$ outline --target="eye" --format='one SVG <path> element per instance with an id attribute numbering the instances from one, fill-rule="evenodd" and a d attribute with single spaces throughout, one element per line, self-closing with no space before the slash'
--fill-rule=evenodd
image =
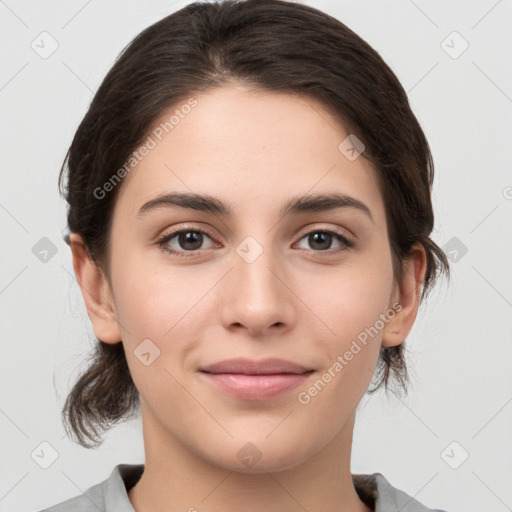
<path id="1" fill-rule="evenodd" d="M 179 256 L 188 257 L 195 256 L 197 252 L 203 249 L 204 238 L 206 237 L 212 240 L 212 237 L 204 230 L 196 228 L 187 228 L 183 228 L 161 236 L 157 243 L 161 249 L 165 252 Z M 355 243 L 346 237 L 343 233 L 332 230 L 323 230 L 317 229 L 306 233 L 300 240 L 304 240 L 311 245 L 311 250 L 318 253 L 323 252 L 330 254 L 337 253 L 355 246 Z M 338 242 L 338 246 L 333 249 L 332 246 L 333 241 Z M 175 243 L 170 243 L 175 239 Z"/>
<path id="2" fill-rule="evenodd" d="M 184 228 L 164 235 L 159 239 L 158 244 L 163 251 L 185 257 L 189 256 L 193 256 L 195 252 L 201 249 L 205 236 L 211 240 L 212 239 L 206 231 L 195 228 Z M 176 238 L 175 246 L 169 243 Z"/>
<path id="3" fill-rule="evenodd" d="M 331 230 L 321 230 L 317 229 L 312 231 L 311 231 L 301 238 L 301 240 L 306 239 L 306 243 L 310 244 L 311 248 L 316 252 L 322 252 L 329 251 L 329 253 L 342 251 L 355 246 L 354 242 L 348 239 L 343 233 Z M 332 241 L 338 240 L 339 246 L 331 250 Z"/>

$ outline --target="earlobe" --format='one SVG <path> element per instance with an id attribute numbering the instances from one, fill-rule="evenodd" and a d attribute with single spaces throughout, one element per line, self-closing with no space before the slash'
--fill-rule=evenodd
<path id="1" fill-rule="evenodd" d="M 90 319 L 92 323 L 94 333 L 98 339 L 106 343 L 116 343 L 122 340 L 116 316 L 115 307 L 109 282 L 101 269 L 90 259 L 88 251 L 82 238 L 78 233 L 70 233 L 70 244 L 73 260 L 73 266 L 76 278 L 81 290 Z"/>
<path id="2" fill-rule="evenodd" d="M 382 332 L 382 346 L 389 347 L 399 345 L 405 341 L 412 328 L 417 315 L 426 269 L 426 253 L 424 248 L 421 243 L 416 243 L 412 247 L 408 257 L 403 262 L 403 277 L 402 282 L 396 284 L 393 294 L 393 299 L 390 306 L 395 311 L 395 315 L 385 326 Z"/>

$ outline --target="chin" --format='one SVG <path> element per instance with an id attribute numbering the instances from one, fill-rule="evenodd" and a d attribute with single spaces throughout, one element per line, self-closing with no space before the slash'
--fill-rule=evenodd
<path id="1" fill-rule="evenodd" d="M 219 446 L 219 451 L 209 455 L 210 462 L 224 469 L 238 473 L 253 474 L 286 471 L 296 467 L 316 453 L 311 446 L 307 447 L 303 445 L 293 443 L 290 439 L 276 439 L 273 443 L 263 436 L 259 438 L 255 436 L 246 436 L 247 440 L 241 443 L 237 441 L 230 441 L 230 446 Z"/>

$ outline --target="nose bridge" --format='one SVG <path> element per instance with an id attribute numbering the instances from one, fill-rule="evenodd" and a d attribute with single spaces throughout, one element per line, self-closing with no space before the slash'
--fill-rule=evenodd
<path id="1" fill-rule="evenodd" d="M 283 278 L 280 274 L 283 267 L 280 263 L 277 251 L 270 245 L 271 236 L 266 237 L 263 245 L 254 236 L 248 236 L 235 248 L 234 267 L 230 275 L 229 290 L 225 296 L 224 312 L 228 313 L 224 320 L 230 324 L 241 324 L 253 332 L 261 331 L 277 323 L 284 324 L 291 322 L 291 304 L 289 303 L 291 295 L 287 288 L 282 282 Z"/>

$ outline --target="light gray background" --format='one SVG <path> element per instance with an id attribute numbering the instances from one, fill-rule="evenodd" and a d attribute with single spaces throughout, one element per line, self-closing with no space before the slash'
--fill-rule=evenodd
<path id="1" fill-rule="evenodd" d="M 453 278 L 449 287 L 440 282 L 419 317 L 406 344 L 414 379 L 409 398 L 401 400 L 380 394 L 361 402 L 354 440 L 352 472 L 381 472 L 395 485 L 427 505 L 457 512 L 512 510 L 512 335 L 512 68 L 512 0 L 442 2 L 417 0 L 311 1 L 304 2 L 332 14 L 369 42 L 398 75 L 431 145 L 436 169 L 433 197 L 436 214 L 435 242 L 451 250 Z M 57 176 L 68 145 L 99 84 L 122 48 L 142 29 L 189 2 L 77 1 L 35 2 L 0 0 L 0 50 L 1 158 L 0 221 L 3 235 L 0 268 L 1 359 L 0 416 L 0 511 L 35 511 L 76 495 L 109 476 L 116 463 L 142 463 L 144 455 L 139 419 L 113 429 L 99 450 L 86 450 L 66 439 L 59 412 L 94 337 L 73 271 L 69 248 L 61 239 L 65 226 L 65 204 L 58 194 Z M 30 456 L 45 440 L 58 452 L 58 459 L 46 470 Z M 43 236 L 55 244 L 57 252 L 44 263 L 32 251 Z M 44 60 L 30 45 L 51 48 L 49 39 L 40 42 L 44 30 L 59 43 L 56 51 Z M 464 42 L 451 32 L 457 31 L 470 47 L 455 59 Z"/>

